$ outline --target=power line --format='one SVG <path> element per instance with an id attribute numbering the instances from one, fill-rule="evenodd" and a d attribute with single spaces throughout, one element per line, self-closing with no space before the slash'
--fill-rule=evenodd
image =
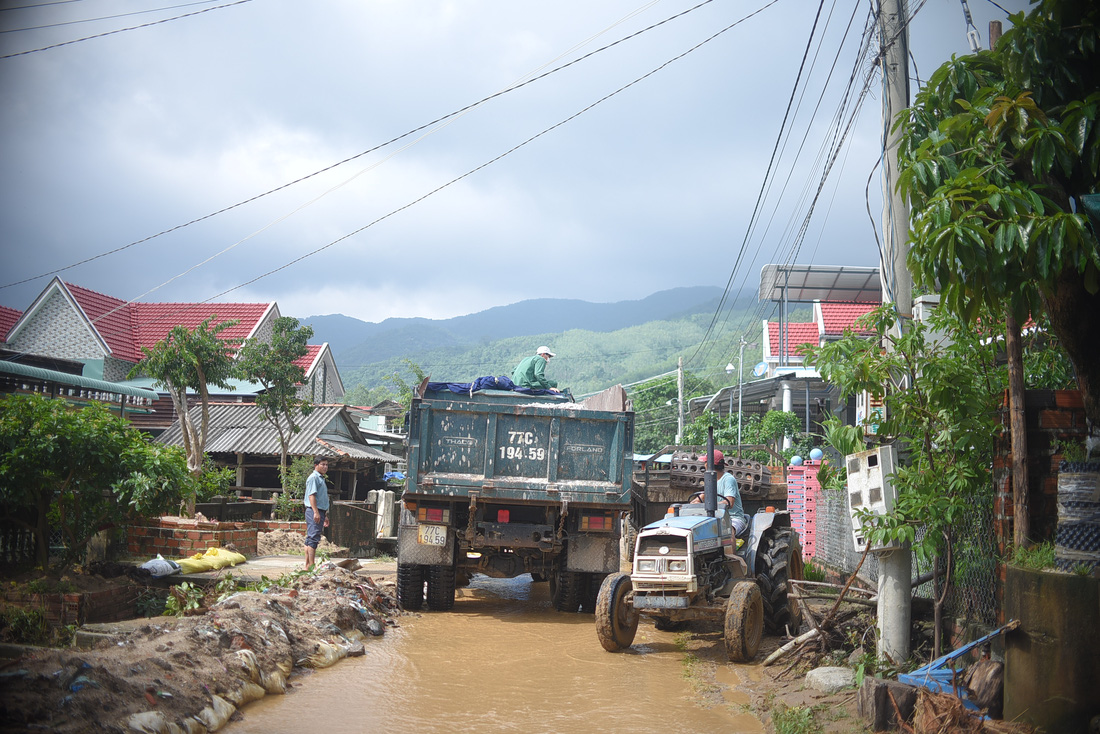
<path id="1" fill-rule="evenodd" d="M 37 26 L 0 30 L 0 34 L 21 32 L 25 31 L 36 30 L 108 20 L 137 15 L 160 12 L 199 5 L 205 5 L 218 0 L 200 0 L 197 2 L 193 2 L 184 4 L 131 12 L 113 15 L 87 19 L 61 22 Z"/>
<path id="2" fill-rule="evenodd" d="M 205 9 L 182 15 L 150 22 L 136 26 L 118 29 L 85 37 L 24 51 L 4 55 L 0 55 L 0 59 L 5 59 L 53 49 L 124 32 L 144 28 L 209 12 L 251 2 L 253 0 L 238 0 L 230 3 Z"/>

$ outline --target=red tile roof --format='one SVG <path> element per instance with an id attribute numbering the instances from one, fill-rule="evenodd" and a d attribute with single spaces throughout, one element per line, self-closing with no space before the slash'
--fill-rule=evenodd
<path id="1" fill-rule="evenodd" d="M 113 357 L 130 362 L 138 362 L 142 357 L 141 347 L 151 347 L 163 339 L 174 326 L 182 325 L 192 330 L 206 319 L 216 315 L 215 322 L 239 319 L 240 323 L 221 332 L 221 338 L 245 338 L 250 336 L 272 304 L 266 303 L 131 303 L 72 284 L 64 283 L 67 288 L 107 344 Z"/>
<path id="2" fill-rule="evenodd" d="M 306 375 L 308 376 L 322 350 L 325 345 L 307 345 L 307 351 L 306 355 L 294 361 L 294 364 L 301 367 Z"/>
<path id="3" fill-rule="evenodd" d="M 786 339 L 788 357 L 800 357 L 801 352 L 800 345 L 809 344 L 815 346 L 819 345 L 818 325 L 812 322 L 787 323 L 788 334 Z M 780 343 L 780 323 L 770 321 L 767 325 L 770 351 L 769 356 L 778 357 L 782 350 Z"/>
<path id="4" fill-rule="evenodd" d="M 857 319 L 882 305 L 873 303 L 850 303 L 820 302 L 823 325 L 822 336 L 840 336 L 847 330 L 859 333 L 871 333 L 865 329 L 856 329 L 855 324 Z"/>
<path id="5" fill-rule="evenodd" d="M 0 306 L 0 342 L 4 341 L 8 332 L 18 319 L 22 316 L 23 312 L 16 309 L 9 308 L 4 306 Z"/>

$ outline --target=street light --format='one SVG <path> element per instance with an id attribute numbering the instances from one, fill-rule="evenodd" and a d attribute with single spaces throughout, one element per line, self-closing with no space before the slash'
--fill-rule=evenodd
<path id="1" fill-rule="evenodd" d="M 758 344 L 747 342 L 742 334 L 739 344 L 738 381 L 738 456 L 740 457 L 741 453 L 742 437 L 742 403 L 743 381 L 743 353 L 746 346 L 750 346 L 755 349 Z M 732 367 L 732 363 L 727 365 L 727 373 Z"/>

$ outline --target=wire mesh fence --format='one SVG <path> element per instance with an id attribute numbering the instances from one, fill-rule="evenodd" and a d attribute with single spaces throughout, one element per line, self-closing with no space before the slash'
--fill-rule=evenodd
<path id="1" fill-rule="evenodd" d="M 975 506 L 952 530 L 954 545 L 952 576 L 953 586 L 945 601 L 945 616 L 969 623 L 994 625 L 996 621 L 996 577 L 998 560 L 994 533 L 992 501 Z M 859 577 L 868 584 L 878 584 L 879 564 L 874 554 L 869 554 L 860 568 L 861 552 L 857 551 L 853 539 L 852 524 L 844 492 L 822 490 L 818 504 L 816 551 L 814 560 L 846 576 L 852 573 L 859 567 Z M 935 591 L 932 582 L 924 582 L 914 588 L 914 596 L 933 598 Z M 912 576 L 914 581 L 931 571 L 931 565 L 914 562 Z"/>

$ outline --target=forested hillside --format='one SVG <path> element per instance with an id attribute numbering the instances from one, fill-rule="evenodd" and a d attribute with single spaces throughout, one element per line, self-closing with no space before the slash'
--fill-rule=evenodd
<path id="1" fill-rule="evenodd" d="M 341 315 L 313 316 L 300 320 L 314 328 L 314 342 L 328 342 L 343 376 L 357 366 L 382 364 L 406 357 L 418 362 L 423 357 L 440 351 L 454 355 L 478 345 L 487 345 L 505 339 L 543 334 L 556 334 L 576 329 L 585 329 L 594 332 L 611 332 L 654 321 L 673 319 L 699 313 L 713 314 L 722 290 L 710 285 L 661 291 L 639 300 L 610 303 L 596 303 L 566 299 L 534 299 L 445 320 L 434 320 L 419 318 L 392 318 L 379 323 L 369 323 Z"/>
<path id="2" fill-rule="evenodd" d="M 557 355 L 548 365 L 547 375 L 577 396 L 594 392 L 617 383 L 628 384 L 676 369 L 677 357 L 691 358 L 702 339 L 713 316 L 713 305 L 710 310 L 679 318 L 653 321 L 608 332 L 599 332 L 588 329 L 572 329 L 564 332 L 527 335 L 496 340 L 462 349 L 444 348 L 398 357 L 359 367 L 339 366 L 351 403 L 373 402 L 367 396 L 368 389 L 388 386 L 387 377 L 396 374 L 407 383 L 415 381 L 404 359 L 410 359 L 435 381 L 466 382 L 485 375 L 510 375 L 515 365 L 542 343 L 550 345 Z M 700 379 L 715 385 L 726 385 L 737 378 L 726 373 L 725 366 L 736 353 L 713 349 L 706 363 L 691 363 L 687 396 L 700 394 Z M 746 371 L 761 358 L 758 346 L 745 352 Z M 740 314 L 735 312 L 728 321 L 737 324 Z M 755 332 L 759 327 L 756 321 L 750 328 Z"/>

